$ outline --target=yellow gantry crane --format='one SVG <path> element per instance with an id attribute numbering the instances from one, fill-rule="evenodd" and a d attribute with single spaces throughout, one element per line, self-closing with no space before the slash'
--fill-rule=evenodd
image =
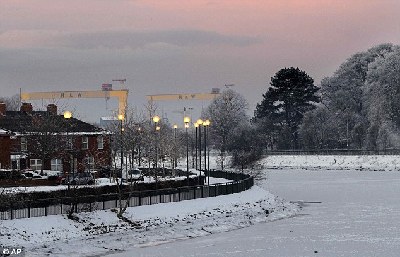
<path id="1" fill-rule="evenodd" d="M 188 100 L 211 100 L 217 97 L 220 93 L 220 92 L 219 88 L 213 88 L 211 92 L 212 93 L 202 93 L 182 94 L 166 94 L 148 95 L 146 96 L 148 101 L 167 101 Z"/>
<path id="2" fill-rule="evenodd" d="M 21 101 L 31 100 L 54 99 L 70 99 L 93 98 L 103 98 L 107 99 L 111 97 L 117 97 L 119 102 L 118 115 L 124 115 L 121 117 L 125 117 L 126 109 L 127 107 L 128 89 L 124 89 L 118 90 L 106 89 L 108 90 L 84 91 L 66 91 L 44 92 L 38 92 L 24 93 L 20 93 Z"/>

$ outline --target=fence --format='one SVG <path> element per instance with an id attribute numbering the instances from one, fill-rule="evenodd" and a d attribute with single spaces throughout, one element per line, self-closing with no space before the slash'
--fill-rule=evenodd
<path id="1" fill-rule="evenodd" d="M 237 193 L 250 189 L 254 184 L 253 177 L 245 174 L 217 171 L 210 171 L 210 175 L 214 177 L 225 178 L 235 181 L 224 183 L 210 185 L 194 186 L 145 191 L 136 191 L 122 195 L 123 204 L 127 203 L 129 207 L 157 204 L 161 203 L 176 202 L 200 198 L 204 198 Z M 104 194 L 100 195 L 96 195 L 72 197 L 66 197 L 54 199 L 45 199 L 33 201 L 18 202 L 14 203 L 6 210 L 0 212 L 0 220 L 6 220 L 45 216 L 63 214 L 68 214 L 73 207 L 75 212 L 84 212 L 117 208 L 120 206 L 120 194 Z M 205 175 L 208 176 L 208 171 Z"/>
<path id="2" fill-rule="evenodd" d="M 400 149 L 390 149 L 374 150 L 370 150 L 348 149 L 323 149 L 321 150 L 292 150 L 272 151 L 268 151 L 267 150 L 266 155 L 400 155 Z"/>

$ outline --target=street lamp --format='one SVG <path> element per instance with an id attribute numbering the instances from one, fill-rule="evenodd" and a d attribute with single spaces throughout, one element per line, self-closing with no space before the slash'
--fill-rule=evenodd
<path id="1" fill-rule="evenodd" d="M 123 153 L 123 125 L 124 115 L 120 114 L 118 115 L 118 119 L 120 122 L 120 153 L 121 151 L 120 155 L 121 173 L 121 186 L 122 184 L 122 177 L 124 161 L 123 158 L 124 158 Z M 126 174 L 126 178 L 128 178 L 128 174 Z"/>
<path id="2" fill-rule="evenodd" d="M 137 132 L 138 130 L 138 167 L 142 166 L 141 165 L 141 140 L 142 142 L 141 133 L 140 135 L 141 131 L 141 127 L 138 127 Z"/>
<path id="3" fill-rule="evenodd" d="M 65 111 L 63 115 L 65 120 L 69 121 L 72 117 L 72 113 L 69 111 Z M 67 149 L 73 148 L 71 147 L 70 146 L 70 140 L 68 135 L 68 131 L 69 129 L 68 127 L 66 131 L 67 143 Z M 71 159 L 69 163 L 70 169 L 69 171 L 70 173 L 73 168 L 73 158 L 74 158 L 72 155 L 72 164 L 71 163 Z M 69 175 L 67 180 L 68 186 L 68 190 L 70 190 L 70 180 Z M 74 175 L 74 170 L 73 173 Z M 72 166 L 72 169 L 71 167 Z"/>
<path id="4" fill-rule="evenodd" d="M 173 169 L 175 170 L 177 166 L 177 147 L 176 143 L 177 131 L 178 125 L 176 124 L 173 125 L 174 131 L 174 154 L 173 165 Z M 175 174 L 175 171 L 174 172 Z"/>
<path id="5" fill-rule="evenodd" d="M 68 119 L 72 118 L 72 113 L 69 111 L 65 111 L 64 114 L 64 118 L 68 120 Z"/>
<path id="6" fill-rule="evenodd" d="M 198 119 L 196 123 L 199 124 L 199 142 L 198 146 L 199 150 L 199 169 L 201 174 L 201 167 L 202 169 L 201 160 L 201 156 L 202 158 L 201 152 L 202 148 L 201 137 L 201 125 L 203 124 L 203 120 L 202 119 Z"/>
<path id="7" fill-rule="evenodd" d="M 153 122 L 156 124 L 160 121 L 160 117 L 156 115 L 156 116 L 153 117 Z"/>
<path id="8" fill-rule="evenodd" d="M 197 171 L 198 167 L 198 154 L 197 156 L 198 149 L 198 131 L 199 125 L 196 121 L 196 123 L 194 123 L 195 131 L 195 168 Z"/>
<path id="9" fill-rule="evenodd" d="M 207 138 L 208 126 L 210 125 L 210 121 L 207 119 L 206 119 L 203 124 L 204 128 L 204 134 L 205 132 L 204 139 L 204 163 L 205 161 L 204 169 L 208 171 L 208 186 L 209 184 L 210 173 L 209 166 L 209 148 L 208 151 L 208 155 L 207 154 Z M 208 163 L 208 168 L 206 168 L 206 162 L 207 164 L 206 156 L 208 156 Z"/>
<path id="10" fill-rule="evenodd" d="M 155 132 L 160 131 L 160 127 L 158 125 L 159 120 L 160 122 L 160 117 L 156 115 L 156 116 L 153 117 L 153 121 L 155 125 Z M 156 154 L 155 168 L 158 168 L 158 139 L 156 138 L 155 142 Z M 157 133 L 156 136 L 157 137 Z"/>
<path id="11" fill-rule="evenodd" d="M 186 153 L 187 161 L 187 182 L 189 186 L 189 150 L 188 135 L 188 131 L 190 120 L 190 118 L 186 116 L 187 117 L 184 117 L 185 130 L 186 136 L 186 149 L 187 155 Z"/>

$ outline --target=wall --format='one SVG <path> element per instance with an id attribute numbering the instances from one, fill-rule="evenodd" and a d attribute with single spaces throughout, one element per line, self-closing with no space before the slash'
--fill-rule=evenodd
<path id="1" fill-rule="evenodd" d="M 0 135 L 0 158 L 1 168 L 11 168 L 10 158 L 10 154 L 12 146 L 12 141 L 8 135 Z"/>

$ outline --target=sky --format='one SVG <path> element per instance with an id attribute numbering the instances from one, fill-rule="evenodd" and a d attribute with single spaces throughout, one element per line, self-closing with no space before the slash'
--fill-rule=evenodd
<path id="1" fill-rule="evenodd" d="M 308 73 L 318 86 L 321 79 L 332 74 L 351 55 L 382 43 L 400 44 L 400 0 L 394 0 L 210 0 L 49 0 L 0 0 L 0 96 L 11 96 L 19 93 L 20 87 L 23 92 L 59 91 L 68 90 L 99 90 L 102 83 L 111 83 L 113 79 L 127 79 L 125 86 L 129 89 L 129 106 L 144 110 L 146 95 L 177 93 L 208 93 L 213 88 L 224 88 L 224 84 L 235 84 L 233 88 L 248 100 L 250 115 L 267 90 L 271 78 L 279 70 L 286 67 L 298 67 Z M 100 117 L 110 115 L 118 106 L 117 100 L 86 99 L 81 101 L 55 102 L 65 109 L 73 109 L 76 117 L 93 122 L 98 121 Z M 159 114 L 176 121 L 184 107 L 193 108 L 193 118 L 199 116 L 201 109 L 207 106 L 209 102 L 158 102 Z M 33 101 L 37 109 L 45 106 L 49 101 Z M 113 88 L 118 89 L 120 85 L 114 82 Z"/>

